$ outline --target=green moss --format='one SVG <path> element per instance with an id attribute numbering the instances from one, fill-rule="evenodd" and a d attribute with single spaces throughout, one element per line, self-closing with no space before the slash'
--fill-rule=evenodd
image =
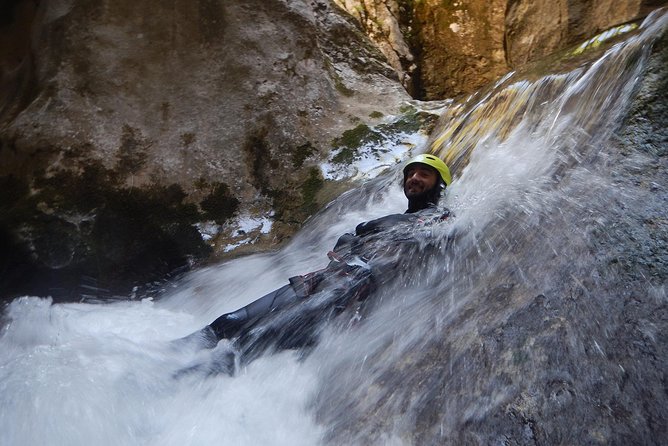
<path id="1" fill-rule="evenodd" d="M 151 144 L 142 137 L 140 131 L 124 124 L 122 132 L 121 143 L 118 154 L 118 159 L 116 169 L 120 174 L 131 175 L 141 170 L 147 162 L 147 155 L 146 150 Z"/>
<path id="2" fill-rule="evenodd" d="M 277 169 L 281 166 L 278 161 L 272 157 L 271 145 L 268 143 L 267 136 L 271 123 L 269 122 L 251 134 L 247 135 L 246 139 L 242 148 L 247 166 L 250 173 L 250 180 L 254 187 L 266 195 L 271 188 L 272 171 Z"/>
<path id="3" fill-rule="evenodd" d="M 318 209 L 318 204 L 316 198 L 318 191 L 322 189 L 324 181 L 318 168 L 311 168 L 309 171 L 309 175 L 302 185 L 301 188 L 301 192 L 303 201 L 302 208 L 303 212 L 312 213 Z"/>
<path id="4" fill-rule="evenodd" d="M 350 97 L 354 95 L 354 90 L 348 88 L 342 81 L 339 76 L 335 76 L 333 80 L 334 80 L 336 90 L 340 92 L 343 96 Z"/>
<path id="5" fill-rule="evenodd" d="M 201 201 L 200 205 L 204 212 L 205 217 L 210 220 L 214 220 L 218 223 L 221 224 L 228 219 L 233 216 L 238 209 L 239 205 L 239 200 L 231 194 L 229 186 L 226 184 L 221 182 L 214 185 L 213 190 L 205 199 Z"/>
<path id="6" fill-rule="evenodd" d="M 382 124 L 377 127 L 377 130 L 385 134 L 393 134 L 403 132 L 410 133 L 414 133 L 422 129 L 430 130 L 435 123 L 438 117 L 430 113 L 422 112 L 412 109 L 411 111 L 403 115 L 397 120 L 394 122 L 386 124 Z"/>
<path id="7" fill-rule="evenodd" d="M 333 140 L 333 148 L 340 150 L 332 159 L 333 163 L 348 164 L 354 161 L 358 153 L 358 149 L 365 144 L 369 143 L 382 141 L 382 135 L 365 124 L 360 124 L 354 128 L 346 131 L 342 135 L 342 136 Z"/>
<path id="8" fill-rule="evenodd" d="M 366 145 L 371 145 L 371 151 L 376 150 L 375 146 L 380 146 L 385 142 L 395 139 L 398 134 L 403 133 L 414 133 L 420 130 L 431 131 L 438 117 L 430 113 L 418 111 L 415 107 L 409 106 L 402 108 L 404 113 L 400 118 L 393 122 L 385 124 L 381 124 L 373 128 L 365 124 L 360 124 L 353 128 L 344 132 L 341 137 L 332 140 L 333 150 L 338 151 L 331 161 L 337 164 L 350 164 L 358 158 L 360 148 Z"/>
<path id="9" fill-rule="evenodd" d="M 292 150 L 291 157 L 292 164 L 294 168 L 299 168 L 303 166 L 304 161 L 316 151 L 316 150 L 310 142 L 308 142 L 299 146 L 298 146 Z"/>
<path id="10" fill-rule="evenodd" d="M 382 136 L 375 130 L 364 124 L 360 124 L 352 129 L 345 131 L 342 136 L 333 140 L 333 146 L 336 148 L 345 148 L 353 150 L 367 143 L 378 142 L 382 141 Z"/>
<path id="11" fill-rule="evenodd" d="M 370 113 L 369 117 L 373 119 L 378 119 L 383 117 L 384 115 L 382 112 L 378 111 L 374 111 Z"/>
<path id="12" fill-rule="evenodd" d="M 342 149 L 332 158 L 332 162 L 339 164 L 351 164 L 354 160 L 359 151 L 347 147 Z"/>
<path id="13" fill-rule="evenodd" d="M 181 140 L 184 147 L 188 147 L 189 146 L 194 142 L 196 141 L 196 136 L 194 133 L 190 132 L 186 132 L 181 135 Z"/>
<path id="14" fill-rule="evenodd" d="M 204 177 L 199 177 L 201 178 L 196 179 L 193 184 L 194 187 L 199 190 L 203 190 L 209 188 L 210 186 L 208 182 Z"/>

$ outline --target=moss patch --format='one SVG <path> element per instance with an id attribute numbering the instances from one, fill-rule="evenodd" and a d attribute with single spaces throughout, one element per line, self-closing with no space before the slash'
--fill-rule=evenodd
<path id="1" fill-rule="evenodd" d="M 231 194 L 229 186 L 226 184 L 221 182 L 213 185 L 213 190 L 200 204 L 205 216 L 209 220 L 214 220 L 219 224 L 221 224 L 235 214 L 238 209 L 240 203 L 238 199 Z"/>
<path id="2" fill-rule="evenodd" d="M 413 108 L 407 110 L 399 119 L 391 123 L 378 125 L 376 129 L 380 132 L 387 135 L 391 135 L 404 132 L 407 133 L 414 133 L 422 130 L 428 133 L 432 130 L 439 116 L 426 112 L 422 112 Z"/>
<path id="3" fill-rule="evenodd" d="M 438 119 L 437 115 L 419 111 L 411 106 L 402 107 L 403 115 L 393 122 L 379 125 L 372 128 L 365 124 L 360 124 L 353 128 L 344 132 L 341 137 L 335 138 L 332 142 L 333 150 L 338 152 L 332 157 L 332 162 L 338 164 L 350 164 L 360 157 L 360 149 L 366 145 L 371 145 L 370 152 L 378 151 L 384 143 L 394 142 L 398 135 L 404 133 L 414 133 L 422 130 L 430 132 Z"/>
<path id="4" fill-rule="evenodd" d="M 383 139 L 383 135 L 379 132 L 371 128 L 365 124 L 360 124 L 354 128 L 346 131 L 339 138 L 335 138 L 332 142 L 334 149 L 339 151 L 332 159 L 333 163 L 343 164 L 349 164 L 353 162 L 358 155 L 358 149 L 362 146 L 369 143 L 380 143 Z"/>
<path id="5" fill-rule="evenodd" d="M 335 77 L 334 79 L 335 85 L 336 90 L 342 94 L 344 96 L 350 97 L 354 95 L 355 91 L 351 89 L 346 86 L 345 85 L 339 77 Z"/>
<path id="6" fill-rule="evenodd" d="M 304 165 L 307 158 L 317 151 L 309 141 L 296 147 L 278 150 L 278 155 L 272 155 L 272 143 L 276 144 L 276 141 L 269 141 L 267 137 L 269 130 L 274 125 L 268 117 L 266 122 L 251 134 L 248 135 L 242 148 L 250 175 L 251 184 L 263 194 L 271 200 L 271 206 L 275 213 L 275 219 L 291 225 L 299 225 L 313 212 L 319 208 L 316 198 L 317 191 L 322 187 L 323 181 L 317 168 L 304 169 Z"/>
<path id="7" fill-rule="evenodd" d="M 311 214 L 317 211 L 319 207 L 316 198 L 318 193 L 322 188 L 324 184 L 324 181 L 318 168 L 310 168 L 308 177 L 302 184 L 301 188 L 302 200 L 303 198 L 302 210 L 307 213 Z"/>
<path id="8" fill-rule="evenodd" d="M 291 152 L 291 156 L 292 166 L 295 168 L 299 168 L 303 166 L 305 160 L 316 152 L 316 150 L 310 142 L 301 145 L 294 148 Z"/>
<path id="9" fill-rule="evenodd" d="M 147 158 L 147 149 L 152 145 L 147 139 L 143 138 L 140 131 L 125 124 L 122 130 L 121 142 L 118 154 L 118 159 L 116 168 L 121 174 L 130 175 L 137 173 L 145 166 Z"/>
<path id="10" fill-rule="evenodd" d="M 267 127 L 263 128 L 248 136 L 242 148 L 250 175 L 251 184 L 263 193 L 268 194 L 271 189 L 271 171 L 279 168 L 279 162 L 272 157 L 271 150 L 266 138 L 268 132 Z"/>
<path id="11" fill-rule="evenodd" d="M 181 135 L 181 140 L 184 147 L 188 147 L 189 146 L 196 141 L 196 137 L 195 133 L 190 132 L 186 132 Z"/>
<path id="12" fill-rule="evenodd" d="M 328 73 L 330 78 L 334 84 L 335 89 L 344 96 L 349 97 L 354 96 L 354 91 L 348 88 L 344 83 L 341 77 L 337 72 L 332 63 L 329 59 L 325 59 L 324 61 L 326 69 Z"/>
<path id="13" fill-rule="evenodd" d="M 380 139 L 378 133 L 365 124 L 360 124 L 352 129 L 344 132 L 341 137 L 335 139 L 333 143 L 335 147 L 354 148 L 359 147 L 359 146 L 368 142 L 378 142 Z"/>

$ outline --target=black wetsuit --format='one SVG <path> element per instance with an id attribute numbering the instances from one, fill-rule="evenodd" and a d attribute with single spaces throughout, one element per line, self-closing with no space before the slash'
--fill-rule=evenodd
<path id="1" fill-rule="evenodd" d="M 406 247 L 417 244 L 415 237 L 415 226 L 447 218 L 448 212 L 431 207 L 415 212 L 390 215 L 357 225 L 355 234 L 343 234 L 328 255 L 331 261 L 326 268 L 301 276 L 292 277 L 286 285 L 233 312 L 222 315 L 199 333 L 208 339 L 209 346 L 214 346 L 220 339 L 233 339 L 244 363 L 250 360 L 269 348 L 283 349 L 304 348 L 316 342 L 319 330 L 325 323 L 346 310 L 362 303 L 375 288 L 393 278 L 402 255 L 408 255 Z"/>

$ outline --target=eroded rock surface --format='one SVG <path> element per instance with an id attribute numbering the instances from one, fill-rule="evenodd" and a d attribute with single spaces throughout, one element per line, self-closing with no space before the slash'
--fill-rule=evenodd
<path id="1" fill-rule="evenodd" d="M 181 3 L 116 1 L 89 2 L 71 1 L 32 2 L 27 0 L 7 3 L 0 27 L 2 80 L 0 103 L 0 176 L 7 192 L 2 199 L 3 261 L 7 266 L 2 289 L 33 293 L 47 276 L 72 277 L 72 283 L 89 276 L 94 287 L 127 292 L 127 269 L 147 281 L 205 258 L 210 250 L 192 225 L 200 220 L 221 223 L 237 212 L 269 216 L 276 222 L 267 244 L 274 244 L 293 232 L 318 206 L 316 191 L 324 185 L 315 162 L 327 156 L 332 139 L 361 122 L 380 122 L 369 115 L 394 114 L 408 97 L 381 54 L 339 9 L 325 1 L 305 2 L 266 1 L 232 2 L 209 0 Z M 52 294 L 75 294 L 47 281 Z"/>
<path id="2" fill-rule="evenodd" d="M 369 36 L 381 49 L 413 95 L 422 99 L 441 99 L 471 93 L 509 72 L 597 34 L 604 30 L 642 17 L 667 2 L 663 1 L 628 0 L 620 2 L 597 0 L 593 2 L 501 0 L 485 1 L 461 1 L 444 2 L 435 0 L 415 1 L 389 0 L 336 0 L 338 4 L 356 18 Z"/>
<path id="3" fill-rule="evenodd" d="M 634 18 L 665 2 L 629 0 L 613 6 L 602 0 L 594 4 L 566 3 L 489 2 L 319 1 L 254 0 L 247 2 L 200 0 L 188 3 L 56 0 L 52 1 L 16 0 L 2 4 L 0 26 L 0 178 L 4 188 L 0 225 L 4 271 L 0 283 L 7 294 L 28 293 L 80 296 L 76 285 L 87 281 L 92 294 L 126 293 L 142 277 L 150 282 L 213 256 L 227 256 L 222 243 L 204 242 L 194 224 L 223 227 L 231 216 L 252 215 L 273 221 L 271 233 L 258 235 L 256 249 L 273 247 L 288 237 L 343 186 L 324 180 L 318 166 L 346 135 L 399 113 L 410 94 L 424 98 L 452 97 L 475 90 L 514 68 L 613 24 Z M 111 227 L 119 241 L 112 243 Z"/>

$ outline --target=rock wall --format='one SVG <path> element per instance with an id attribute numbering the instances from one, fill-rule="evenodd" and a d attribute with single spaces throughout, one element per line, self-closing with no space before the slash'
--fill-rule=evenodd
<path id="1" fill-rule="evenodd" d="M 506 0 L 479 1 L 475 0 L 442 1 L 434 0 L 413 1 L 401 0 L 335 0 L 338 4 L 356 18 L 362 27 L 388 58 L 408 89 L 415 97 L 432 100 L 469 94 L 507 73 L 614 26 L 640 18 L 666 1 L 627 0 L 619 2 L 597 0 L 590 2 L 561 0 L 556 2 L 544 1 Z"/>
<path id="2" fill-rule="evenodd" d="M 192 224 L 203 221 L 222 223 L 236 213 L 270 216 L 276 222 L 267 244 L 278 243 L 319 207 L 315 194 L 324 184 L 315 163 L 330 153 L 331 141 L 370 117 L 396 113 L 407 96 L 381 54 L 354 25 L 351 19 L 325 1 L 260 0 L 240 2 L 201 0 L 193 2 L 158 2 L 57 0 L 46 2 L 20 0 L 4 3 L 0 34 L 3 50 L 0 57 L 0 179 L 6 192 L 0 200 L 3 275 L 0 280 L 3 290 L 44 293 L 29 285 L 46 281 L 48 294 L 78 294 L 62 282 L 80 283 L 83 277 L 91 278 L 90 289 L 127 292 L 127 275 L 136 280 L 156 278 L 205 258 L 210 250 Z"/>
<path id="3" fill-rule="evenodd" d="M 223 226 L 233 216 L 244 214 L 272 219 L 272 232 L 259 238 L 258 249 L 277 246 L 341 187 L 325 182 L 317 166 L 343 138 L 400 111 L 410 92 L 416 98 L 445 98 L 471 92 L 515 68 L 613 24 L 631 19 L 664 2 L 632 0 L 613 5 L 601 0 L 591 3 L 561 2 L 556 5 L 518 1 L 452 2 L 393 0 L 279 0 L 164 2 L 53 0 L 11 0 L 0 5 L 0 181 L 4 192 L 0 200 L 0 287 L 6 294 L 27 293 L 80 296 L 79 285 L 84 282 L 93 295 L 125 294 L 136 282 L 157 279 L 213 256 L 225 256 L 220 243 L 205 243 L 195 225 L 210 222 Z"/>
<path id="4" fill-rule="evenodd" d="M 416 95 L 414 89 L 415 75 L 418 68 L 416 64 L 415 51 L 410 46 L 410 30 L 412 19 L 412 11 L 410 2 L 402 2 L 394 0 L 333 0 L 337 4 L 358 21 L 364 31 L 383 53 L 398 75 L 403 85 L 411 94 Z"/>
<path id="5" fill-rule="evenodd" d="M 535 2 L 520 0 L 507 2 L 505 40 L 507 64 L 513 69 L 583 40 L 614 26 L 637 19 L 645 15 L 660 3 L 637 0 L 614 2 L 607 0 L 598 0 L 591 2 L 579 2 L 567 1 L 551 2 L 543 1 Z"/>
<path id="6" fill-rule="evenodd" d="M 443 2 L 428 1 L 415 3 L 414 25 L 419 36 L 420 52 L 419 59 L 421 96 L 431 99 L 456 96 L 472 92 L 506 73 L 508 69 L 505 59 L 504 38 L 505 1 L 497 0 L 489 2 L 465 1 Z"/>

